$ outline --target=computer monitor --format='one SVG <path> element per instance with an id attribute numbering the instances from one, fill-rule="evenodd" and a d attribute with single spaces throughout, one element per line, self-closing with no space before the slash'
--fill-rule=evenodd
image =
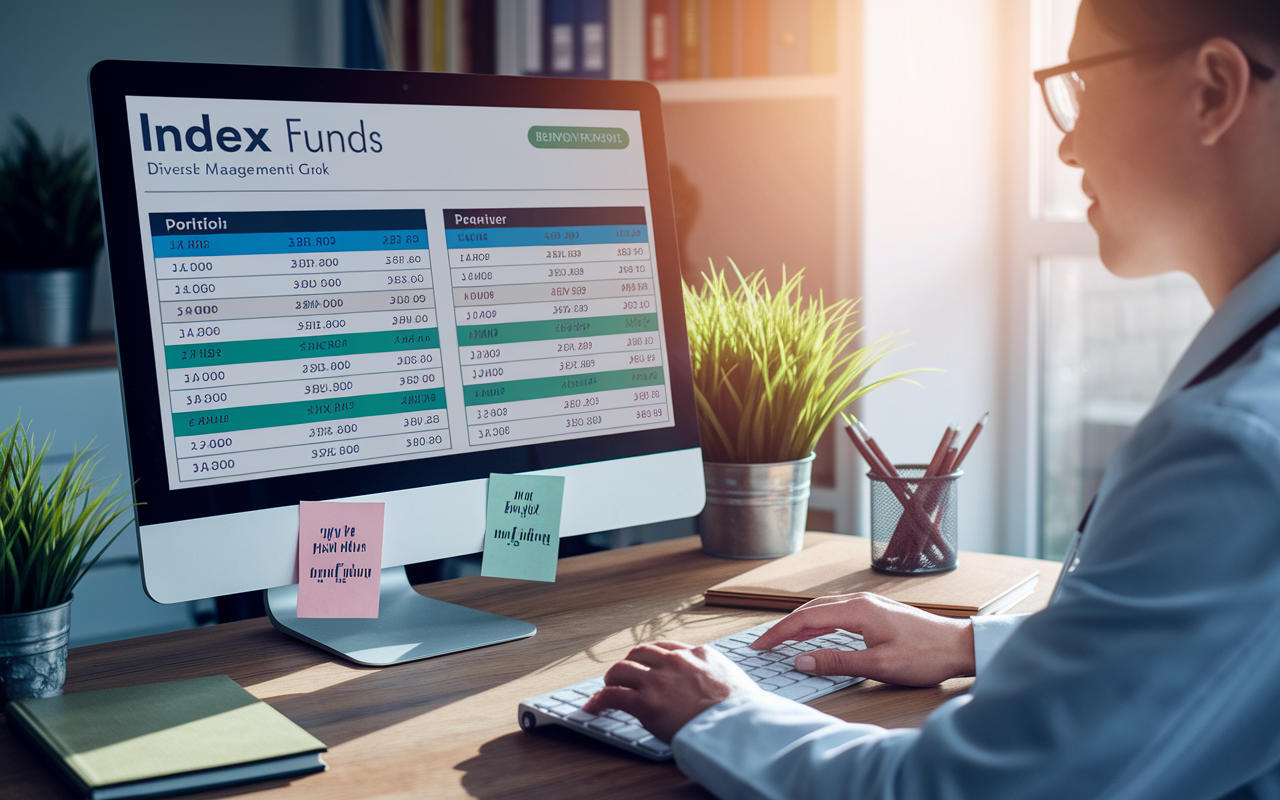
<path id="1" fill-rule="evenodd" d="M 106 61 L 90 72 L 92 108 L 144 585 L 151 599 L 168 603 L 263 588 L 276 627 L 364 664 L 394 663 L 533 634 L 532 625 L 425 599 L 410 588 L 401 565 L 482 550 L 487 480 L 491 472 L 564 475 L 562 537 L 689 516 L 703 507 L 704 491 L 660 103 L 655 87 L 644 83 L 367 71 Z M 326 500 L 385 502 L 381 614 L 377 621 L 296 618 L 298 502 Z"/>

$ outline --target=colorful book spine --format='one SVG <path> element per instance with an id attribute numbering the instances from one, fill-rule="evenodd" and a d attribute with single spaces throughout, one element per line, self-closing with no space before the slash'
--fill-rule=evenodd
<path id="1" fill-rule="evenodd" d="M 740 7 L 740 3 L 733 0 L 706 0 L 707 12 L 707 36 L 709 44 L 709 77 L 730 77 L 740 74 L 741 70 L 736 44 L 735 28 Z"/>
<path id="2" fill-rule="evenodd" d="M 545 0 L 544 5 L 544 74 L 556 77 L 573 77 L 577 71 L 576 17 L 575 0 Z"/>
<path id="3" fill-rule="evenodd" d="M 610 52 L 609 7 L 608 0 L 577 0 L 577 41 L 579 50 L 577 54 L 578 76 L 583 78 L 606 79 L 610 77 Z"/>
<path id="4" fill-rule="evenodd" d="M 702 25 L 701 0 L 679 0 L 679 76 L 684 79 L 694 79 L 702 77 L 701 63 Z"/>
<path id="5" fill-rule="evenodd" d="M 745 76 L 762 76 L 770 73 L 769 48 L 770 17 L 769 0 L 741 0 L 741 74 Z"/>
<path id="6" fill-rule="evenodd" d="M 804 74 L 810 72 L 810 20 L 808 0 L 771 0 L 769 6 L 769 73 L 776 75 Z"/>
<path id="7" fill-rule="evenodd" d="M 646 0 L 646 23 L 645 27 L 647 76 L 649 80 L 668 80 L 678 77 L 677 60 L 677 48 L 679 24 L 676 12 L 678 0 Z"/>

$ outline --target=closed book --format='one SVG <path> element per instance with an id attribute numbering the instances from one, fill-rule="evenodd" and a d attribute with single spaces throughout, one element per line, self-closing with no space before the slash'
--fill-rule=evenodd
<path id="1" fill-rule="evenodd" d="M 77 693 L 52 698 L 11 701 L 5 709 L 8 723 L 44 757 L 63 782 L 82 796 L 98 800 L 169 795 L 322 771 L 327 767 L 319 755 L 327 749 L 324 744 L 224 675 Z"/>
<path id="2" fill-rule="evenodd" d="M 702 77 L 702 0 L 679 0 L 679 77 L 686 79 L 696 79 Z"/>
<path id="3" fill-rule="evenodd" d="M 578 69 L 576 36 L 577 32 L 575 0 L 544 0 L 544 56 L 546 63 L 544 74 L 559 77 L 574 77 Z"/>
<path id="4" fill-rule="evenodd" d="M 928 575 L 906 576 L 882 574 L 871 569 L 870 539 L 858 537 L 842 537 L 817 544 L 793 555 L 777 559 L 704 591 L 706 604 L 790 611 L 818 597 L 859 592 L 873 593 L 944 616 L 959 617 L 1002 613 L 1032 593 L 1038 581 L 1040 570 L 1026 559 L 995 554 L 964 552 L 959 554 L 960 567 L 949 572 Z"/>
<path id="5" fill-rule="evenodd" d="M 735 30 L 736 17 L 738 12 L 736 0 L 707 0 L 707 23 L 709 46 L 709 77 L 731 77 L 738 73 Z"/>
<path id="6" fill-rule="evenodd" d="M 677 53 L 679 24 L 678 19 L 678 0 L 646 0 L 646 19 L 645 23 L 646 45 L 646 73 L 649 80 L 668 80 L 678 77 L 677 69 L 678 61 Z"/>
<path id="7" fill-rule="evenodd" d="M 838 23 L 837 0 L 811 0 L 810 13 L 810 71 L 817 75 L 837 72 L 837 37 Z"/>
<path id="8" fill-rule="evenodd" d="M 579 47 L 578 62 L 579 67 L 578 76 L 584 78 L 609 79 L 610 61 L 609 4 L 607 0 L 578 0 L 577 16 L 578 28 L 577 38 Z"/>
<path id="9" fill-rule="evenodd" d="M 775 75 L 806 74 L 810 69 L 810 25 L 809 0 L 770 0 L 769 7 L 770 31 L 769 53 L 770 73 Z"/>
<path id="10" fill-rule="evenodd" d="M 770 15 L 769 0 L 741 0 L 741 74 L 748 76 L 760 76 L 769 74 L 769 65 L 770 51 L 769 47 Z"/>

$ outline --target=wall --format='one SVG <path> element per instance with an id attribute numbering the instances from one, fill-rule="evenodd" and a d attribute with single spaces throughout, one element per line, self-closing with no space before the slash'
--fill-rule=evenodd
<path id="1" fill-rule="evenodd" d="M 43 0 L 28 2 L 9 1 L 0 10 L 0 120 L 0 144 L 9 140 L 15 115 L 26 117 L 47 142 L 60 133 L 71 143 L 87 142 L 92 134 L 87 79 L 91 66 L 103 59 L 213 62 L 308 66 L 341 66 L 340 0 L 221 0 L 214 2 L 174 2 L 170 0 L 131 0 L 127 2 L 97 2 L 93 0 Z M 112 329 L 111 308 L 104 257 L 96 274 L 92 328 L 98 332 Z"/>
<path id="2" fill-rule="evenodd" d="M 965 434 L 984 413 L 991 410 L 993 423 L 967 460 L 960 488 L 961 548 L 992 551 L 1004 548 L 1015 532 L 1001 530 L 999 440 L 1003 343 L 999 342 L 1001 301 L 1002 138 L 1004 133 L 997 87 L 1002 66 L 998 0 L 866 0 L 864 26 L 863 292 L 868 330 L 874 335 L 894 331 L 912 346 L 889 357 L 881 371 L 928 366 L 946 370 L 916 376 L 923 388 L 900 382 L 875 391 L 862 402 L 861 414 L 889 455 L 899 462 L 928 461 L 947 423 L 959 424 Z"/>

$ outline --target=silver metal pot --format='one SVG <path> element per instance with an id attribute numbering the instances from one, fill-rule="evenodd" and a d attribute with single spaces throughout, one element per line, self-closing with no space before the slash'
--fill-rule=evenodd
<path id="1" fill-rule="evenodd" d="M 760 464 L 739 464 L 703 463 L 706 486 L 706 506 L 696 520 L 704 551 L 715 556 L 739 559 L 769 559 L 796 553 L 802 548 L 810 493 L 810 476 L 814 453 L 797 461 Z"/>
<path id="2" fill-rule="evenodd" d="M 61 696 L 65 679 L 67 648 L 69 636 L 71 599 L 61 605 L 29 612 L 0 615 L 0 699 L 5 702 L 19 699 Z"/>
<path id="3" fill-rule="evenodd" d="M 0 270 L 0 313 L 7 338 L 11 343 L 38 346 L 67 346 L 84 340 L 87 334 L 94 272 L 93 267 L 65 267 L 45 269 Z"/>

